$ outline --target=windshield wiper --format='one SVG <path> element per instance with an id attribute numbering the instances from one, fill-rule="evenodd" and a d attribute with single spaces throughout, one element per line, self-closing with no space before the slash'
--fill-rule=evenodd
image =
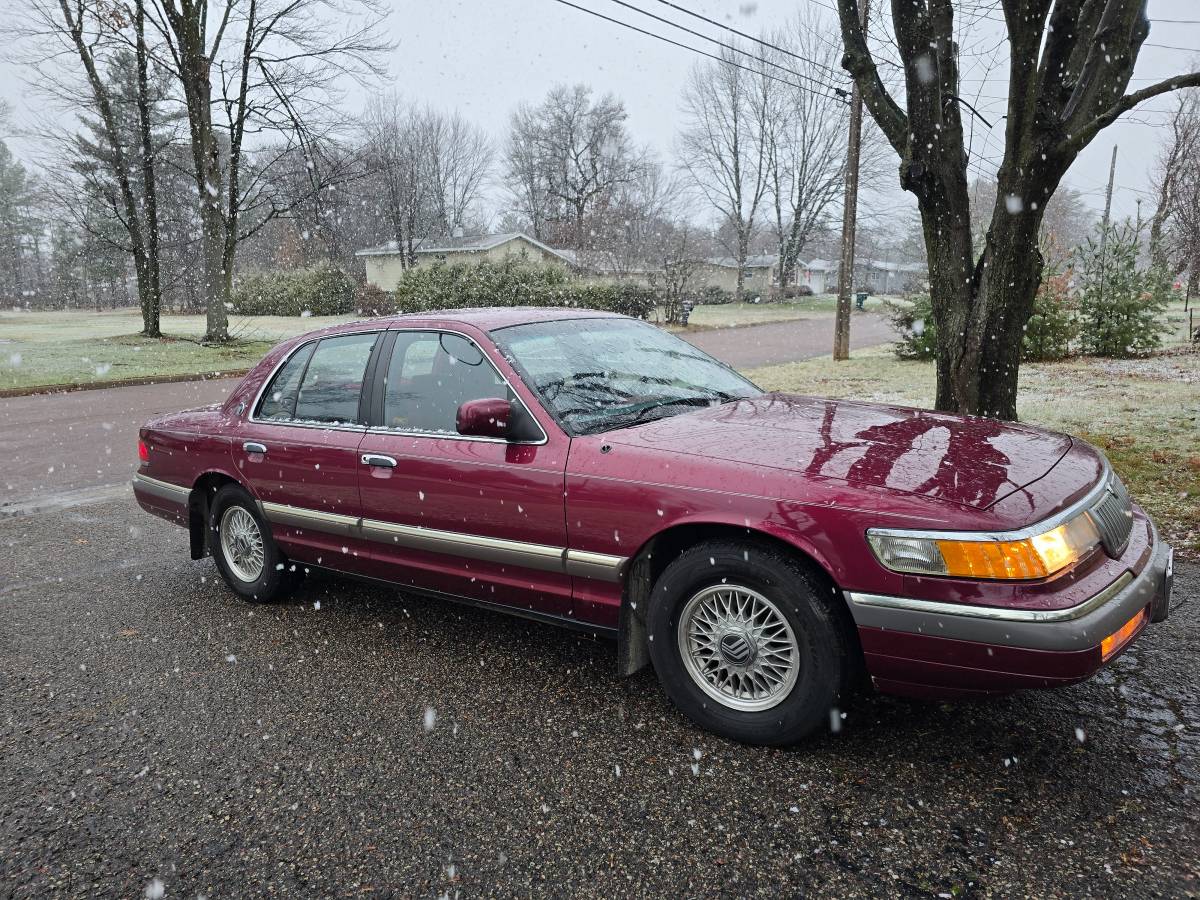
<path id="1" fill-rule="evenodd" d="M 661 409 L 674 406 L 685 406 L 708 407 L 714 405 L 714 401 L 725 402 L 736 398 L 723 392 L 715 392 L 711 395 L 684 397 L 670 397 L 662 398 L 649 404 L 634 412 L 619 414 L 608 420 L 597 424 L 596 431 L 607 430 L 615 430 L 632 427 L 646 421 L 649 414 Z M 628 421 L 621 421 L 625 416 L 629 416 Z"/>

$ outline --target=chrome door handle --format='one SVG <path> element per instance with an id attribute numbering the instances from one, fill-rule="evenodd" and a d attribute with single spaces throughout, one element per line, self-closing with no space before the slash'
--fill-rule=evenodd
<path id="1" fill-rule="evenodd" d="M 243 450 L 247 453 L 254 453 L 266 455 L 267 451 L 267 447 L 263 444 L 258 442 L 248 441 L 243 443 Z"/>
<path id="2" fill-rule="evenodd" d="M 363 464 L 377 467 L 394 468 L 397 464 L 397 460 L 392 457 L 379 454 L 365 453 L 360 457 Z"/>

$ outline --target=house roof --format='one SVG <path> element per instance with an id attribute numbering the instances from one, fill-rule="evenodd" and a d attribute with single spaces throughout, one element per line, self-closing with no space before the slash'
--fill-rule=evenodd
<path id="1" fill-rule="evenodd" d="M 483 252 L 519 239 L 523 240 L 547 253 L 554 255 L 571 265 L 575 264 L 573 259 L 562 252 L 551 247 L 522 232 L 505 233 L 464 236 L 432 236 L 424 238 L 416 244 L 415 251 L 416 255 L 443 255 L 457 253 Z M 399 253 L 396 241 L 390 241 L 384 244 L 356 251 L 355 256 L 360 257 L 382 255 L 393 255 Z"/>
<path id="2" fill-rule="evenodd" d="M 772 254 L 748 255 L 745 262 L 745 268 L 772 268 L 778 263 L 778 257 Z M 705 264 L 725 268 L 738 268 L 738 262 L 733 257 L 712 257 L 705 259 Z"/>
<path id="3" fill-rule="evenodd" d="M 926 267 L 923 263 L 911 262 L 885 261 L 859 257 L 856 261 L 856 268 L 861 267 L 876 270 L 885 270 L 902 273 L 922 273 L 926 271 Z M 798 268 L 814 271 L 824 271 L 828 272 L 837 271 L 840 267 L 840 260 L 829 260 L 817 258 L 807 263 L 797 262 Z"/>

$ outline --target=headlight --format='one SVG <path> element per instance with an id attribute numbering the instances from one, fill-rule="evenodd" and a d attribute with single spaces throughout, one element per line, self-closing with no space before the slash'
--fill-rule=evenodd
<path id="1" fill-rule="evenodd" d="M 948 533 L 944 536 L 926 536 L 920 532 L 869 529 L 867 533 L 868 542 L 880 563 L 892 571 L 908 573 L 984 579 L 1034 579 L 1047 577 L 1080 560 L 1099 544 L 1099 534 L 1090 516 L 1085 512 L 1065 523 L 1041 533 L 1015 540 L 996 540 L 984 534 Z"/>

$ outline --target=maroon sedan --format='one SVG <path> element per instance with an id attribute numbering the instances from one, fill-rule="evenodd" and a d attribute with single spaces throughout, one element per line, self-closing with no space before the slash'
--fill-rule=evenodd
<path id="1" fill-rule="evenodd" d="M 210 553 L 231 589 L 252 602 L 282 597 L 314 566 L 615 637 L 623 674 L 652 662 L 671 700 L 702 726 L 739 740 L 769 745 L 793 742 L 828 720 L 831 710 L 867 676 L 877 689 L 898 694 L 955 697 L 1069 684 L 1089 677 L 1168 611 L 1173 555 L 1097 449 L 1066 436 L 1019 425 L 873 404 L 766 393 L 726 366 L 652 325 L 620 316 L 562 309 L 480 309 L 359 322 L 290 339 L 271 351 L 221 405 L 160 417 L 142 428 L 134 490 L 143 509 L 189 528 L 193 559 Z"/>

